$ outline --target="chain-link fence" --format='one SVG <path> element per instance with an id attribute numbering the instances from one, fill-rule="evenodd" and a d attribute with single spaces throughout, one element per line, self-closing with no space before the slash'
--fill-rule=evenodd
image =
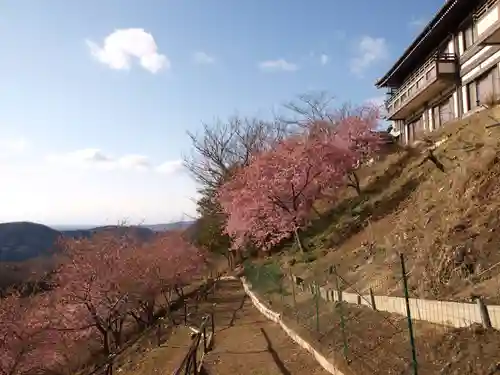
<path id="1" fill-rule="evenodd" d="M 392 279 L 400 288 L 402 297 L 392 297 L 373 292 L 372 288 L 360 291 L 332 266 L 328 271 L 328 282 L 321 283 L 303 280 L 288 271 L 283 271 L 278 264 L 271 261 L 259 264 L 245 263 L 245 276 L 256 293 L 275 311 L 281 313 L 283 319 L 338 365 L 347 374 L 457 374 L 469 365 L 464 374 L 477 374 L 477 368 L 496 366 L 497 354 L 486 355 L 492 343 L 500 344 L 500 333 L 487 327 L 498 325 L 494 307 L 485 307 L 480 299 L 473 303 L 461 303 L 412 299 L 403 257 L 401 255 L 399 269 L 393 269 Z"/>

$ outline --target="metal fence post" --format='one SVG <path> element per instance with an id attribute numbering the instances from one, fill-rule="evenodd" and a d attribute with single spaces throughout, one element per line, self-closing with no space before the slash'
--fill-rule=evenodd
<path id="1" fill-rule="evenodd" d="M 403 280 L 403 286 L 406 305 L 407 318 L 408 324 L 408 328 L 410 337 L 410 341 L 412 352 L 412 356 L 413 374 L 416 375 L 418 374 L 418 366 L 417 362 L 416 351 L 411 313 L 410 305 L 409 300 L 409 294 L 408 287 L 406 270 L 405 265 L 404 256 L 401 252 L 400 254 L 401 268 Z"/>
<path id="2" fill-rule="evenodd" d="M 348 346 L 346 334 L 345 323 L 344 317 L 343 310 L 342 291 L 340 285 L 339 276 L 336 269 L 336 266 L 333 266 L 333 271 L 335 275 L 335 282 L 339 300 L 337 305 L 339 309 L 340 316 L 341 332 L 342 332 L 343 348 L 344 357 L 349 363 L 348 356 Z"/>
<path id="3" fill-rule="evenodd" d="M 315 281 L 314 284 L 314 291 L 315 291 L 314 295 L 315 299 L 316 315 L 316 329 L 318 333 L 320 331 L 319 318 L 319 286 Z"/>
<path id="4" fill-rule="evenodd" d="M 290 276 L 292 287 L 293 304 L 294 310 L 295 312 L 296 306 L 296 296 L 295 285 L 295 281 L 293 277 L 291 269 L 289 270 Z"/>
<path id="5" fill-rule="evenodd" d="M 284 284 L 283 286 L 284 281 L 284 277 L 283 276 L 278 279 L 281 302 L 283 305 L 284 299 Z"/>

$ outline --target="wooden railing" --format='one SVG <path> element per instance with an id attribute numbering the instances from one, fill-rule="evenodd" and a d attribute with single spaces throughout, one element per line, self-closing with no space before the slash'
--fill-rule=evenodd
<path id="1" fill-rule="evenodd" d="M 108 375 L 112 375 L 116 372 L 114 370 L 116 358 L 145 336 L 155 331 L 158 338 L 158 347 L 160 344 L 160 339 L 163 322 L 163 320 L 167 313 L 167 309 L 162 309 L 155 314 L 155 323 L 141 332 L 138 332 L 134 335 L 115 351 L 95 364 L 90 372 L 86 373 L 86 375 L 96 375 L 101 374 Z M 184 313 L 183 316 L 185 324 L 187 324 L 187 307 L 186 300 L 193 298 L 202 298 L 199 296 L 205 296 L 214 290 L 216 282 L 222 275 L 218 272 L 215 276 L 211 276 L 200 285 L 191 285 L 191 289 L 181 297 L 175 297 L 168 308 L 168 309 L 172 311 L 184 309 Z M 85 372 L 81 371 L 80 374 Z M 213 328 L 213 322 L 211 326 Z"/>
<path id="2" fill-rule="evenodd" d="M 213 304 L 209 313 L 206 313 L 196 322 L 192 320 L 193 316 L 197 317 L 198 309 L 198 302 L 202 299 L 207 301 L 209 294 L 214 294 L 217 288 L 217 284 L 221 277 L 219 272 L 215 278 L 209 278 L 206 282 L 204 286 L 199 292 L 196 300 L 195 309 L 192 314 L 185 309 L 184 315 L 185 319 L 185 325 L 190 327 L 195 333 L 192 337 L 192 341 L 182 361 L 178 367 L 173 373 L 173 375 L 197 375 L 200 373 L 204 356 L 212 349 L 215 332 L 215 322 L 214 313 L 216 305 Z"/>
<path id="3" fill-rule="evenodd" d="M 173 375 L 199 375 L 204 355 L 211 350 L 215 329 L 215 319 L 214 321 L 213 310 L 211 313 L 204 316 L 196 334 L 192 338 L 192 342 L 186 354 L 181 363 Z"/>
<path id="4" fill-rule="evenodd" d="M 435 53 L 421 66 L 409 76 L 401 86 L 397 89 L 393 88 L 389 90 L 390 97 L 385 101 L 386 107 L 391 114 L 398 109 L 412 98 L 427 86 L 425 83 L 436 77 L 428 77 L 428 73 L 432 71 L 438 62 L 452 62 L 456 61 L 456 55 L 451 53 Z M 410 92 L 411 88 L 418 83 L 423 78 L 423 83 Z"/>
<path id="5" fill-rule="evenodd" d="M 431 66 L 440 61 L 443 62 L 451 62 L 456 60 L 456 55 L 451 53 L 435 53 L 421 66 L 408 77 L 405 81 L 400 87 L 396 89 L 392 88 L 389 92 L 393 95 L 388 98 L 386 102 L 389 103 L 393 101 L 411 86 L 417 82 L 419 78 L 424 76 Z"/>

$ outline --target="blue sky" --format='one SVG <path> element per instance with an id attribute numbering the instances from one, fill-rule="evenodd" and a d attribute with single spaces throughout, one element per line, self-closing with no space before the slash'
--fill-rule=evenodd
<path id="1" fill-rule="evenodd" d="M 336 97 L 339 104 L 346 100 L 356 103 L 379 99 L 384 94 L 373 87 L 374 81 L 388 68 L 437 9 L 443 4 L 443 0 L 402 1 L 398 0 L 308 0 L 120 0 L 52 1 L 4 0 L 0 6 L 0 173 L 2 177 L 0 200 L 0 221 L 29 220 L 52 224 L 94 224 L 115 223 L 124 218 L 134 223 L 142 221 L 149 223 L 172 221 L 194 213 L 195 184 L 179 166 L 179 161 L 190 149 L 186 130 L 197 132 L 202 123 L 233 115 L 268 116 L 270 111 L 298 94 L 313 90 L 326 90 Z"/>

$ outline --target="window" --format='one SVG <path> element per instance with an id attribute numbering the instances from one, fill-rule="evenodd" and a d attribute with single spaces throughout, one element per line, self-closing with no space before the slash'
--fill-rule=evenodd
<path id="1" fill-rule="evenodd" d="M 476 86 L 476 82 L 470 82 L 467 86 L 467 96 L 468 102 L 467 111 L 469 111 L 477 107 L 477 97 Z"/>
<path id="2" fill-rule="evenodd" d="M 495 85 L 494 85 L 497 69 L 496 65 L 493 69 L 491 69 L 476 80 L 476 90 L 478 105 L 489 104 L 494 97 L 494 89 Z"/>
<path id="3" fill-rule="evenodd" d="M 454 118 L 453 103 L 453 99 L 454 98 L 450 97 L 445 100 L 438 106 L 439 110 L 439 122 L 440 126 L 453 119 Z"/>
<path id="4" fill-rule="evenodd" d="M 475 40 L 474 26 L 475 25 L 471 24 L 463 31 L 463 39 L 464 49 L 466 50 L 468 49 L 474 44 Z"/>
<path id="5" fill-rule="evenodd" d="M 439 110 L 439 106 L 435 106 L 432 111 L 433 121 L 433 130 L 434 130 L 438 129 L 441 125 L 440 120 Z"/>

